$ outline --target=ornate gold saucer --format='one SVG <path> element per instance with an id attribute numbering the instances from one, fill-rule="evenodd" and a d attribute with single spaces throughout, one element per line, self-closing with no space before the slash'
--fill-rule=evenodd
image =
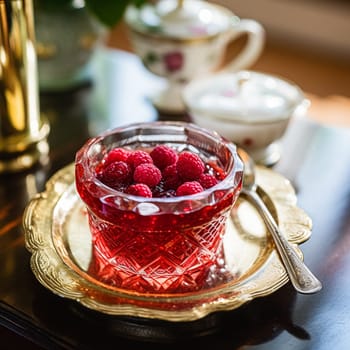
<path id="1" fill-rule="evenodd" d="M 286 273 L 263 222 L 256 210 L 241 196 L 231 213 L 224 242 L 225 247 L 226 263 L 235 273 L 235 278 L 223 282 L 218 286 L 193 293 L 179 294 L 142 294 L 120 289 L 102 283 L 87 272 L 91 256 L 91 238 L 84 204 L 76 193 L 74 179 L 74 165 L 70 164 L 60 170 L 47 182 L 46 190 L 32 199 L 25 210 L 23 223 L 25 232 L 26 247 L 31 253 L 31 267 L 34 274 L 41 284 L 59 296 L 75 300 L 93 310 L 107 314 L 139 317 L 172 321 L 189 321 L 196 320 L 217 311 L 234 309 L 255 298 L 265 296 L 272 293 L 284 285 L 288 280 Z M 297 198 L 293 188 L 287 179 L 270 169 L 257 167 L 257 180 L 260 187 L 259 191 L 279 225 L 282 232 L 293 245 L 301 257 L 302 253 L 298 245 L 310 238 L 312 225 L 311 219 L 297 204 Z"/>

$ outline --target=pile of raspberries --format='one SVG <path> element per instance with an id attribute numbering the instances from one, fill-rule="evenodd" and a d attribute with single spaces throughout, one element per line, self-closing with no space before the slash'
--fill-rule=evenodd
<path id="1" fill-rule="evenodd" d="M 178 153 L 172 148 L 166 145 L 158 145 L 149 151 L 143 150 L 131 150 L 117 147 L 113 149 L 106 155 L 101 163 L 96 169 L 98 179 L 107 186 L 122 192 L 133 195 L 151 198 L 152 197 L 169 197 L 184 196 L 198 193 L 215 185 L 224 177 L 222 169 L 220 175 L 217 175 L 210 166 L 206 165 L 200 157 L 195 153 L 188 151 L 183 151 Z"/>

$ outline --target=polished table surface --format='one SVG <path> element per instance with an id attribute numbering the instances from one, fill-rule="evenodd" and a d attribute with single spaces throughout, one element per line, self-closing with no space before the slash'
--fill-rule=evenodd
<path id="1" fill-rule="evenodd" d="M 41 93 L 41 110 L 50 120 L 50 163 L 38 166 L 25 173 L 0 177 L 0 316 L 1 334 L 6 333 L 5 329 L 30 341 L 23 346 L 28 349 L 100 349 L 112 344 L 117 348 L 176 349 L 183 344 L 206 348 L 235 349 L 243 347 L 247 349 L 347 349 L 350 342 L 350 163 L 350 129 L 325 126 L 305 117 L 293 120 L 282 142 L 282 158 L 273 168 L 288 178 L 295 187 L 298 198 L 298 206 L 305 210 L 312 219 L 313 227 L 311 238 L 300 246 L 307 264 L 323 283 L 323 289 L 315 295 L 302 295 L 295 292 L 289 283 L 270 295 L 256 299 L 235 310 L 214 314 L 194 322 L 180 323 L 104 315 L 85 308 L 76 302 L 59 297 L 42 286 L 35 278 L 30 267 L 30 254 L 25 248 L 22 224 L 23 210 L 34 195 L 43 190 L 46 182 L 57 170 L 74 161 L 75 153 L 88 137 L 93 136 L 105 129 L 133 122 L 188 118 L 184 116 L 163 115 L 155 110 L 147 98 L 149 94 L 160 86 L 161 82 L 145 71 L 138 59 L 133 54 L 111 49 L 103 49 L 95 61 L 95 77 L 92 83 L 88 83 L 64 93 Z M 12 349 L 14 344 L 0 343 L 0 349 Z"/>

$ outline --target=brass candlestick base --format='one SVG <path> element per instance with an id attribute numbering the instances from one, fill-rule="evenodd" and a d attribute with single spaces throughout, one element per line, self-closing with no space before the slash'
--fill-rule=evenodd
<path id="1" fill-rule="evenodd" d="M 32 139 L 23 137 L 18 137 L 18 142 L 14 142 L 12 145 L 9 143 L 1 143 L 0 156 L 0 173 L 5 173 L 16 172 L 28 169 L 37 163 L 46 164 L 48 161 L 49 146 L 46 138 L 49 132 L 49 123 L 42 123 L 38 137 Z"/>
<path id="2" fill-rule="evenodd" d="M 33 7 L 32 0 L 14 0 L 10 1 L 0 0 L 0 123 L 0 173 L 24 170 L 47 157 L 48 151 L 48 144 L 46 140 L 49 130 L 49 125 L 40 117 L 39 104 L 37 61 L 35 46 Z"/>

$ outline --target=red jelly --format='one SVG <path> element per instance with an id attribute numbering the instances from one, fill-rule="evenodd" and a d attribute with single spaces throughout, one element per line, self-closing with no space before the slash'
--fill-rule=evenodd
<path id="1" fill-rule="evenodd" d="M 222 247 L 227 217 L 240 192 L 242 184 L 242 164 L 236 152 L 236 147 L 219 136 L 192 124 L 177 122 L 156 122 L 135 124 L 112 130 L 90 140 L 76 153 L 76 187 L 81 198 L 87 206 L 90 227 L 92 235 L 92 256 L 89 274 L 102 282 L 125 290 L 143 293 L 182 293 L 196 291 L 214 286 L 220 279 L 225 270 L 225 260 Z M 175 166 L 179 155 L 184 152 L 189 152 L 199 157 L 203 163 L 203 169 L 197 173 L 199 178 L 202 172 L 216 179 L 211 187 L 189 195 L 176 195 L 176 188 L 166 185 L 168 177 L 162 175 L 161 179 L 156 184 L 149 180 L 152 198 L 130 194 L 128 190 L 128 186 L 136 186 L 133 177 L 117 176 L 121 182 L 110 187 L 110 183 L 102 176 L 105 160 L 113 158 L 108 154 L 117 148 L 122 148 L 131 153 L 137 150 L 151 153 L 159 144 L 174 151 L 164 162 L 157 159 L 157 165 L 162 164 L 160 173 L 174 175 L 173 171 L 165 171 L 166 166 Z M 179 186 L 187 179 L 178 179 L 172 182 L 172 186 Z M 143 166 L 152 170 L 155 163 L 148 161 L 151 166 Z"/>

